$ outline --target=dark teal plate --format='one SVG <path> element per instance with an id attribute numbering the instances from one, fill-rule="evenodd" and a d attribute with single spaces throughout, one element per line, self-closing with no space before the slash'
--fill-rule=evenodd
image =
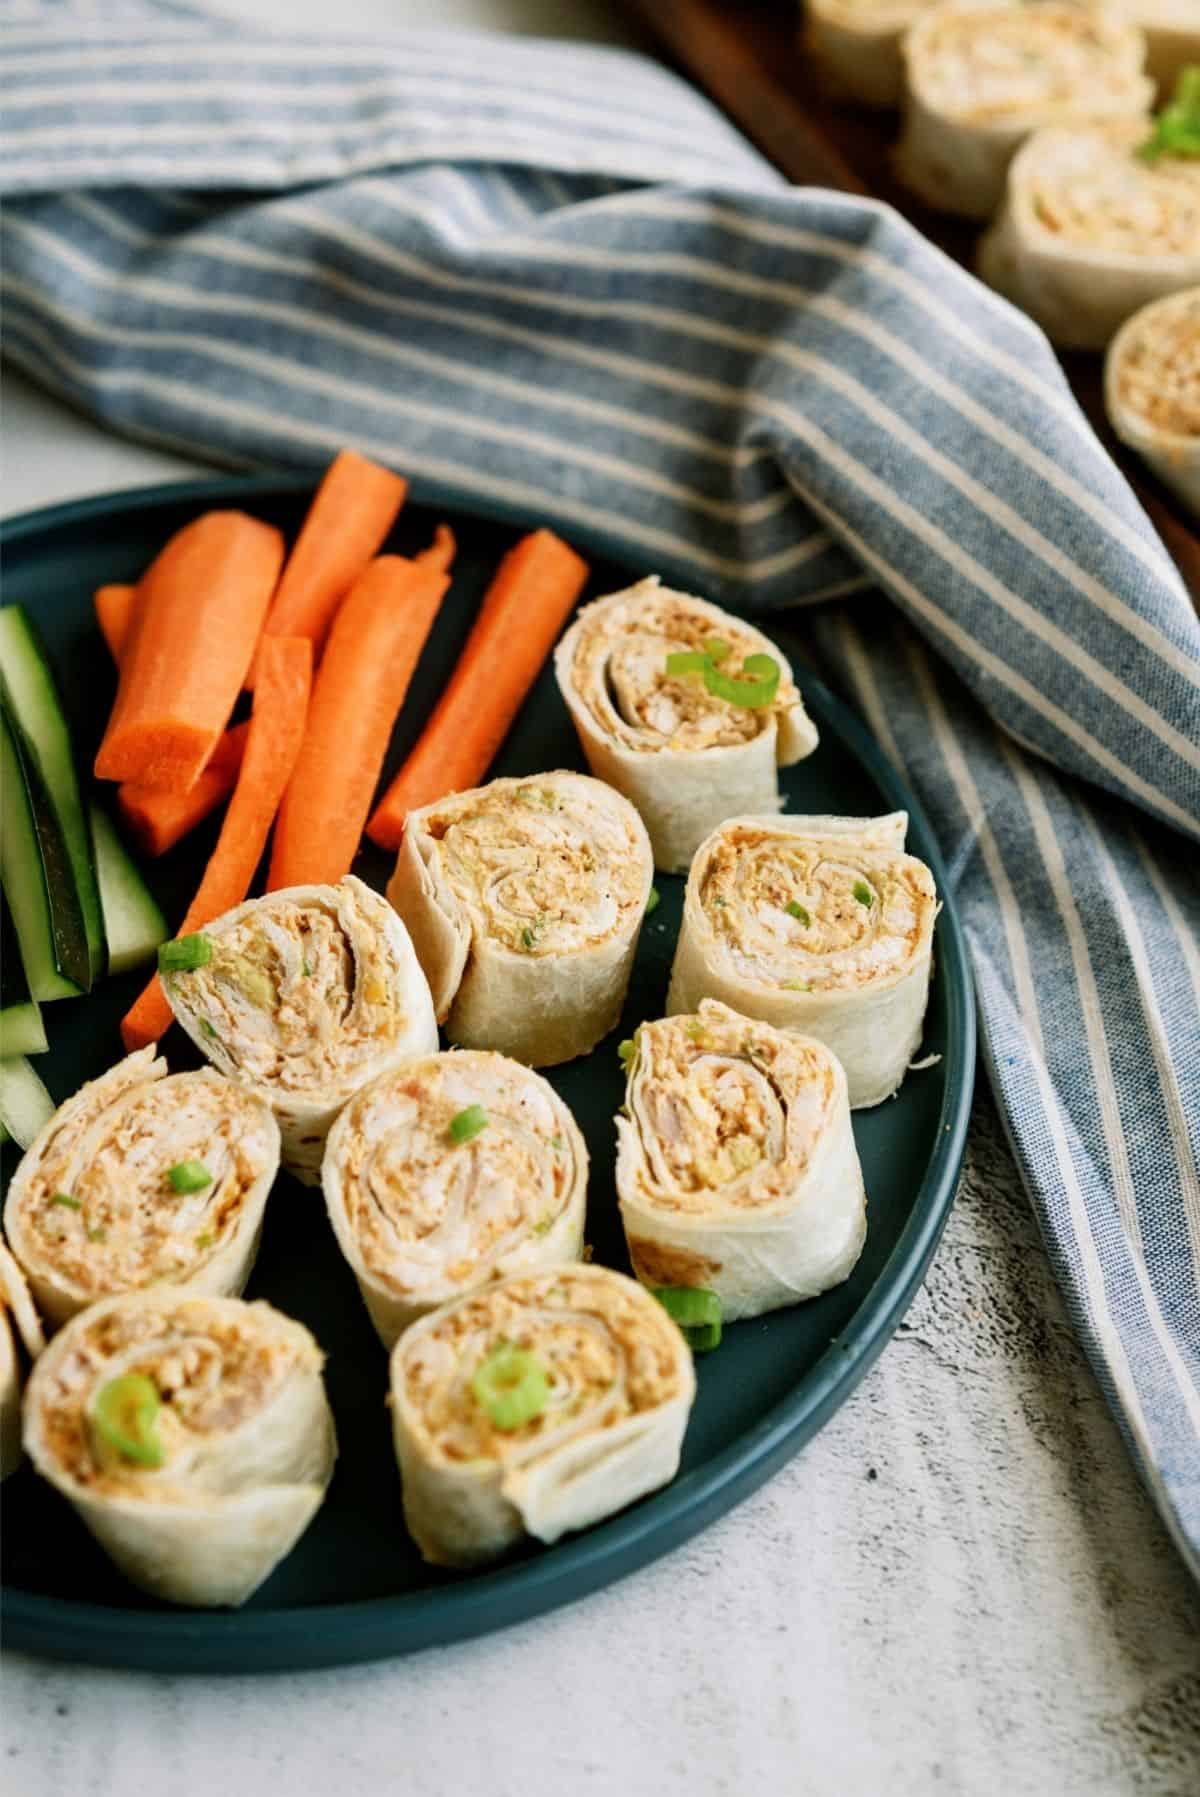
<path id="1" fill-rule="evenodd" d="M 974 1078 L 974 1011 L 967 955 L 939 852 L 918 805 L 858 720 L 805 668 L 801 639 L 774 619 L 767 626 L 797 663 L 803 696 L 822 734 L 818 752 L 782 777 L 792 812 L 910 812 L 909 846 L 932 866 L 945 902 L 937 927 L 936 971 L 923 1051 L 942 1055 L 937 1067 L 908 1077 L 897 1099 L 854 1118 L 870 1201 L 867 1247 L 850 1281 L 821 1299 L 732 1327 L 718 1352 L 698 1362 L 699 1388 L 676 1481 L 613 1519 L 548 1549 L 532 1548 L 491 1572 L 452 1576 L 424 1566 L 404 1531 L 386 1407 L 386 1360 L 326 1221 L 319 1194 L 284 1180 L 272 1200 L 250 1291 L 309 1324 L 328 1354 L 328 1383 L 342 1450 L 327 1500 L 307 1534 L 245 1608 L 237 1612 L 186 1612 L 155 1603 L 124 1583 L 63 1501 L 25 1466 L 4 1486 L 3 1617 L 6 1645 L 64 1659 L 165 1671 L 240 1672 L 305 1668 L 392 1655 L 505 1626 L 581 1596 L 670 1550 L 730 1508 L 784 1463 L 844 1401 L 897 1327 L 925 1272 L 954 1197 Z M 310 480 L 268 478 L 191 483 L 98 498 L 27 515 L 6 526 L 4 601 L 25 604 L 42 624 L 84 761 L 96 746 L 115 683 L 90 607 L 95 585 L 135 579 L 168 535 L 204 508 L 238 504 L 294 532 L 311 492 Z M 550 1074 L 580 1122 L 592 1157 L 588 1232 L 598 1261 L 627 1267 L 613 1187 L 614 1114 L 624 1094 L 615 1043 L 641 1019 L 662 1014 L 684 882 L 659 876 L 662 902 L 645 927 L 622 1027 L 589 1057 Z M 454 582 L 394 736 L 392 763 L 405 753 L 451 669 L 486 581 L 505 547 L 531 522 L 497 506 L 468 513 L 418 482 L 391 545 L 407 552 L 427 541 L 434 521 L 446 517 L 459 536 Z M 36 1064 L 57 1101 L 119 1057 L 118 1021 L 142 982 L 130 976 L 104 984 L 93 997 L 45 1007 L 52 1050 Z M 543 671 L 493 770 L 507 774 L 584 765 L 549 670 Z M 215 823 L 148 869 L 169 919 L 181 915 L 215 835 Z M 574 537 L 593 564 L 592 594 L 627 584 L 631 572 L 603 539 Z M 390 860 L 367 844 L 355 869 L 382 888 Z M 165 1043 L 173 1066 L 190 1061 L 176 1030 Z M 6 1180 L 16 1157 L 4 1148 Z"/>

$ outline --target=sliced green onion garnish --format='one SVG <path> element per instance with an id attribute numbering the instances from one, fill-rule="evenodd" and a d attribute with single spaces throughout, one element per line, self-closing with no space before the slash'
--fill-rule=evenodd
<path id="1" fill-rule="evenodd" d="M 95 1243 L 104 1243 L 107 1239 L 107 1230 L 101 1226 L 94 1226 L 87 1229 L 86 1234 L 89 1241 Z"/>
<path id="2" fill-rule="evenodd" d="M 854 898 L 861 904 L 869 909 L 873 902 L 873 895 L 867 883 L 861 880 L 856 880 L 852 889 Z"/>
<path id="3" fill-rule="evenodd" d="M 661 901 L 661 895 L 656 887 L 652 887 L 645 908 L 645 915 L 649 916 L 656 910 Z"/>
<path id="4" fill-rule="evenodd" d="M 1182 157 L 1200 157 L 1200 65 L 1186 66 L 1180 73 L 1172 100 L 1155 117 L 1153 134 L 1136 152 L 1144 161 L 1153 162 L 1164 154 Z"/>
<path id="5" fill-rule="evenodd" d="M 152 1380 L 141 1374 L 126 1374 L 109 1381 L 97 1392 L 92 1413 L 97 1431 L 108 1445 L 125 1458 L 145 1466 L 158 1467 L 164 1463 L 165 1454 L 155 1424 L 161 1405 L 158 1389 Z"/>
<path id="6" fill-rule="evenodd" d="M 722 639 L 716 638 L 705 639 L 705 650 L 710 661 L 719 665 L 731 653 L 731 645 Z"/>
<path id="7" fill-rule="evenodd" d="M 551 1138 L 550 1143 L 551 1148 L 556 1152 L 563 1152 L 565 1148 L 565 1138 L 561 1135 L 556 1135 Z"/>
<path id="8" fill-rule="evenodd" d="M 471 1382 L 472 1395 L 484 1410 L 495 1428 L 506 1432 L 516 1430 L 532 1420 L 544 1409 L 549 1396 L 550 1382 L 544 1366 L 534 1354 L 514 1344 L 501 1342 L 488 1355 L 475 1372 Z"/>
<path id="9" fill-rule="evenodd" d="M 195 970 L 209 963 L 213 957 L 213 945 L 211 939 L 202 933 L 193 933 L 161 944 L 158 950 L 158 966 L 160 973 L 182 972 Z"/>
<path id="10" fill-rule="evenodd" d="M 209 1019 L 205 1017 L 201 1017 L 199 1021 L 199 1026 L 202 1032 L 207 1038 L 217 1040 L 219 1039 L 217 1031 Z"/>
<path id="11" fill-rule="evenodd" d="M 806 929 L 811 923 L 811 918 L 807 909 L 797 901 L 791 900 L 785 907 L 787 914 L 800 922 Z"/>
<path id="12" fill-rule="evenodd" d="M 697 674 L 704 675 L 710 664 L 710 656 L 703 651 L 676 651 L 667 654 L 665 666 L 667 675 L 675 677 Z"/>
<path id="13" fill-rule="evenodd" d="M 713 1291 L 702 1288 L 678 1287 L 663 1287 L 654 1289 L 654 1295 L 681 1329 L 694 1352 L 706 1352 L 718 1346 L 721 1339 L 722 1306 L 719 1296 Z"/>
<path id="14" fill-rule="evenodd" d="M 534 946 L 536 938 L 534 928 L 527 926 L 522 929 L 520 938 L 522 947 L 527 950 L 531 950 Z"/>
<path id="15" fill-rule="evenodd" d="M 55 1205 L 75 1211 L 80 1211 L 82 1207 L 82 1202 L 70 1194 L 63 1192 L 56 1192 L 52 1197 L 51 1202 Z"/>
<path id="16" fill-rule="evenodd" d="M 211 1172 L 198 1160 L 187 1160 L 176 1164 L 168 1169 L 167 1178 L 173 1190 L 178 1194 L 192 1194 L 203 1190 L 213 1183 Z"/>
<path id="17" fill-rule="evenodd" d="M 197 1235 L 195 1238 L 195 1245 L 198 1250 L 202 1251 L 206 1251 L 214 1245 L 214 1236 L 206 1232 Z"/>
<path id="18" fill-rule="evenodd" d="M 307 978 L 312 976 L 314 969 L 306 957 L 302 959 L 302 975 Z"/>
<path id="19" fill-rule="evenodd" d="M 746 657 L 740 675 L 726 674 L 709 662 L 704 671 L 704 680 L 707 690 L 713 695 L 742 708 L 758 709 L 768 707 L 775 699 L 781 679 L 781 669 L 774 657 L 759 653 Z"/>
<path id="20" fill-rule="evenodd" d="M 451 1139 L 458 1144 L 464 1144 L 474 1139 L 487 1127 L 489 1119 L 486 1110 L 482 1105 L 475 1103 L 458 1112 L 450 1121 L 449 1132 Z"/>
<path id="21" fill-rule="evenodd" d="M 618 1044 L 618 1057 L 622 1067 L 626 1074 L 630 1073 L 636 1060 L 637 1050 L 637 1042 L 636 1037 L 624 1039 Z"/>

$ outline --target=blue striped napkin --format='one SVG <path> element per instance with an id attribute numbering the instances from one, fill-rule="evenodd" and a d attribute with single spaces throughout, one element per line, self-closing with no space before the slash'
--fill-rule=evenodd
<path id="1" fill-rule="evenodd" d="M 468 34 L 325 39 L 244 31 L 194 13 L 120 0 L 93 7 L 47 3 L 10 6 L 0 35 L 5 103 L 3 292 L 7 354 L 39 380 L 124 433 L 235 465 L 321 464 L 344 442 L 475 495 L 507 499 L 552 525 L 606 530 L 639 565 L 759 613 L 816 600 L 812 633 L 936 822 L 973 947 L 988 1070 L 1074 1321 L 1146 1482 L 1191 1569 L 1200 1571 L 1200 924 L 1194 839 L 1200 832 L 1200 629 L 1173 564 L 1079 411 L 1041 334 L 877 203 L 787 187 L 705 101 L 659 67 L 627 54 Z"/>

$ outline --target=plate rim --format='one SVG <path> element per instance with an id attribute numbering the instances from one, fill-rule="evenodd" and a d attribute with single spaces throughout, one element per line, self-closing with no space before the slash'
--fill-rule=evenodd
<path id="1" fill-rule="evenodd" d="M 947 1076 L 938 1117 L 938 1139 L 900 1238 L 849 1322 L 793 1391 L 734 1443 L 625 1512 L 554 1545 L 552 1553 L 401 1595 L 256 1610 L 121 1609 L 3 1586 L 4 1645 L 42 1657 L 112 1667 L 239 1675 L 254 1671 L 294 1671 L 387 1658 L 472 1637 L 530 1619 L 614 1582 L 682 1544 L 745 1498 L 796 1453 L 844 1403 L 893 1335 L 921 1285 L 953 1205 L 964 1153 L 976 1078 L 976 1018 L 971 960 L 943 856 L 925 810 L 852 707 L 806 667 L 803 682 L 838 719 L 838 727 L 859 761 L 897 809 L 906 809 L 921 836 L 943 903 L 938 922 L 939 954 L 947 989 L 947 1067 L 960 1069 L 957 1081 Z M 132 486 L 23 511 L 0 525 L 5 552 L 41 532 L 55 532 L 122 509 L 287 496 L 313 490 L 319 475 L 286 470 Z M 411 501 L 528 530 L 529 511 L 416 477 L 408 482 Z M 568 535 L 582 549 L 629 568 L 628 549 L 603 531 L 573 528 Z M 775 609 L 765 622 L 786 621 L 788 613 Z"/>

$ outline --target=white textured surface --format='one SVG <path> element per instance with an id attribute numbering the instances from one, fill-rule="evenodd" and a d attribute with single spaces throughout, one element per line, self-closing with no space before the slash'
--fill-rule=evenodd
<path id="1" fill-rule="evenodd" d="M 487 1639 L 385 1665 L 301 1676 L 221 1681 L 96 1672 L 8 1657 L 0 1788 L 29 1797 L 230 1797 L 268 1788 L 301 1797 L 402 1791 L 414 1797 L 504 1796 L 693 1797 L 803 1791 L 811 1797 L 1110 1796 L 1193 1797 L 1200 1788 L 1200 1604 L 1136 1479 L 1071 1334 L 990 1103 L 978 1102 L 961 1196 L 929 1279 L 900 1333 L 853 1398 L 796 1462 L 723 1521 L 667 1559 L 579 1605 Z M 177 476 L 187 463 L 113 440 L 9 374 L 4 380 L 5 510 Z M 601 5 L 342 0 L 340 21 L 375 26 L 394 20 L 518 23 L 528 29 L 622 38 Z M 225 11 L 314 26 L 329 15 L 315 0 L 225 0 Z"/>

